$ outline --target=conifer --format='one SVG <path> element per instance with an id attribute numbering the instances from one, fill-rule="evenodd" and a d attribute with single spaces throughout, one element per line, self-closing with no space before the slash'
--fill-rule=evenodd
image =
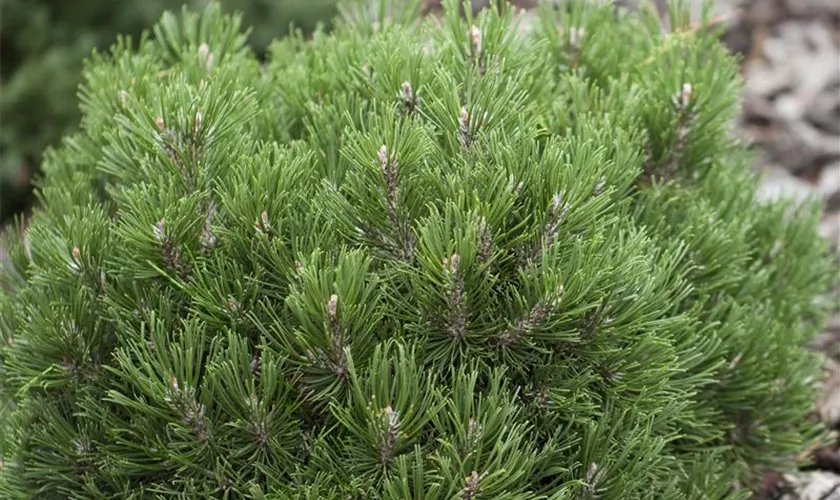
<path id="1" fill-rule="evenodd" d="M 419 2 L 370 10 L 347 5 L 333 32 L 274 41 L 266 65 L 254 58 L 238 17 L 223 14 L 218 6 L 163 17 L 148 37 L 122 40 L 87 63 L 81 90 L 82 129 L 46 154 L 45 175 L 37 187 L 41 204 L 27 229 L 13 233 L 0 296 L 2 466 L 0 492 L 4 498 L 497 499 L 747 499 L 763 466 L 793 467 L 796 454 L 823 433 L 808 417 L 820 364 L 803 346 L 824 324 L 825 306 L 818 300 L 833 281 L 827 246 L 816 237 L 817 206 L 779 203 L 757 206 L 748 150 L 729 133 L 739 89 L 736 63 L 709 30 L 689 30 L 684 16 L 674 15 L 667 34 L 651 19 L 583 1 L 541 10 L 538 25 L 520 34 L 514 12 L 504 8 L 473 15 L 449 0 L 443 20 L 418 21 Z"/>

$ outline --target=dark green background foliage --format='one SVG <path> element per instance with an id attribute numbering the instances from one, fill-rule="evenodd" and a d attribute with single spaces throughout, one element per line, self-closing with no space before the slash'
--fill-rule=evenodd
<path id="1" fill-rule="evenodd" d="M 516 37 L 506 18 L 489 12 L 473 23 L 450 14 L 440 23 L 364 24 L 273 43 L 265 66 L 247 49 L 238 24 L 210 9 L 201 15 L 167 16 L 136 51 L 123 42 L 87 66 L 82 94 L 83 128 L 46 156 L 40 208 L 25 235 L 10 235 L 11 268 L 4 273 L 0 306 L 3 454 L 0 493 L 7 498 L 185 498 L 586 499 L 745 499 L 762 466 L 787 467 L 801 448 L 819 437 L 818 426 L 807 418 L 820 365 L 802 346 L 822 327 L 824 312 L 815 299 L 832 281 L 823 243 L 816 237 L 817 207 L 754 206 L 750 159 L 728 133 L 738 96 L 737 67 L 711 33 L 661 35 L 653 18 L 616 18 L 612 8 L 575 7 L 547 13 L 533 35 Z"/>
<path id="2" fill-rule="evenodd" d="M 77 92 L 83 61 L 94 48 L 106 49 L 121 34 L 132 34 L 136 37 L 155 22 L 166 9 L 179 9 L 183 2 L 195 8 L 203 8 L 209 0 L 153 0 L 131 1 L 95 0 L 0 0 L 0 50 L 2 54 L 0 61 L 0 121 L 0 219 L 5 220 L 24 207 L 29 200 L 29 179 L 36 171 L 43 151 L 47 146 L 56 145 L 62 136 L 76 128 L 79 118 Z M 329 23 L 336 13 L 334 0 L 225 0 L 221 3 L 226 10 L 243 12 L 245 25 L 253 27 L 250 38 L 251 45 L 259 52 L 263 51 L 274 38 L 288 34 L 290 22 L 305 32 L 311 32 L 318 22 Z"/>

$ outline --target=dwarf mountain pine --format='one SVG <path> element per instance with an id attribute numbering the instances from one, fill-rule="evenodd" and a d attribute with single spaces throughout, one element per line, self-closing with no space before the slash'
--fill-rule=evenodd
<path id="1" fill-rule="evenodd" d="M 729 134 L 738 96 L 737 66 L 711 33 L 672 18 L 673 32 L 663 33 L 653 20 L 582 2 L 543 12 L 528 34 L 519 34 L 511 11 L 463 18 L 451 0 L 442 20 L 414 21 L 420 5 L 363 23 L 365 12 L 350 8 L 333 33 L 276 40 L 264 65 L 251 53 L 237 17 L 223 16 L 215 5 L 200 13 L 167 14 L 139 44 L 125 38 L 87 63 L 81 90 L 82 130 L 46 153 L 39 208 L 27 228 L 12 231 L 0 305 L 2 380 L 2 493 L 3 498 L 502 499 L 745 499 L 763 466 L 784 467 L 821 432 L 808 416 L 820 364 L 802 347 L 822 325 L 824 309 L 816 299 L 829 287 L 832 269 L 816 234 L 817 209 L 779 204 L 756 207 L 748 151 Z"/>

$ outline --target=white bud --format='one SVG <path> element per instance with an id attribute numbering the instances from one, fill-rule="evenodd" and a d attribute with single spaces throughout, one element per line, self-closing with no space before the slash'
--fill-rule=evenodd
<path id="1" fill-rule="evenodd" d="M 775 259 L 775 257 L 779 254 L 783 247 L 783 246 L 780 240 L 775 240 L 773 245 L 769 253 L 769 258 L 771 259 Z"/>
<path id="2" fill-rule="evenodd" d="M 553 196 L 552 201 L 552 207 L 555 211 L 561 206 L 563 199 L 562 193 L 557 193 Z"/>
<path id="3" fill-rule="evenodd" d="M 682 87 L 681 91 L 672 97 L 673 102 L 676 108 L 680 110 L 686 109 L 690 103 L 691 98 L 693 89 L 692 85 L 689 83 L 685 83 Z"/>
<path id="4" fill-rule="evenodd" d="M 574 49 L 578 50 L 585 34 L 585 28 L 581 27 L 577 27 L 570 30 L 570 44 Z"/>
<path id="5" fill-rule="evenodd" d="M 606 179 L 602 176 L 596 184 L 595 188 L 594 189 L 594 194 L 597 196 L 601 194 L 606 184 Z"/>
<path id="6" fill-rule="evenodd" d="M 457 274 L 459 269 L 460 261 L 460 255 L 456 252 L 451 256 L 450 261 L 450 267 L 452 274 Z"/>
<path id="7" fill-rule="evenodd" d="M 388 151 L 386 145 L 383 144 L 380 148 L 379 151 L 379 158 L 380 164 L 383 170 L 383 171 L 387 168 L 388 162 Z"/>
<path id="8" fill-rule="evenodd" d="M 469 31 L 469 35 L 471 39 L 472 48 L 473 54 L 480 54 L 482 47 L 481 32 L 479 28 L 473 25 Z"/>
<path id="9" fill-rule="evenodd" d="M 202 119 L 202 115 L 200 111 L 201 110 L 197 110 L 195 115 L 194 124 L 194 133 L 197 135 L 201 127 Z"/>
<path id="10" fill-rule="evenodd" d="M 731 370 L 735 369 L 735 368 L 740 362 L 742 358 L 742 353 L 739 353 L 731 360 L 728 366 L 728 369 Z"/>
<path id="11" fill-rule="evenodd" d="M 154 236 L 158 243 L 162 243 L 165 238 L 165 219 L 161 218 L 158 222 L 153 228 Z"/>
<path id="12" fill-rule="evenodd" d="M 393 428 L 398 426 L 399 422 L 399 412 L 392 409 L 391 405 L 387 405 L 383 410 L 383 411 L 386 416 L 388 420 L 388 425 Z"/>
<path id="13" fill-rule="evenodd" d="M 255 223 L 255 227 L 258 233 L 263 233 L 269 229 L 269 218 L 266 210 L 263 210 L 258 218 Z"/>
<path id="14" fill-rule="evenodd" d="M 462 105 L 460 112 L 459 121 L 461 126 L 466 126 L 469 124 L 470 114 L 466 107 Z"/>
<path id="15" fill-rule="evenodd" d="M 336 294 L 331 294 L 328 304 L 328 313 L 330 317 L 334 319 L 337 313 L 337 304 L 338 298 Z"/>
<path id="16" fill-rule="evenodd" d="M 598 463 L 592 462 L 587 471 L 586 478 L 586 482 L 591 485 L 596 478 L 599 468 Z"/>
<path id="17" fill-rule="evenodd" d="M 80 251 L 78 246 L 74 246 L 72 250 L 72 260 L 69 264 L 69 269 L 74 273 L 78 274 L 81 270 L 81 265 L 79 261 L 80 257 Z"/>
<path id="18" fill-rule="evenodd" d="M 693 88 L 690 83 L 685 83 L 682 88 L 681 99 L 683 106 L 687 106 L 690 100 Z"/>

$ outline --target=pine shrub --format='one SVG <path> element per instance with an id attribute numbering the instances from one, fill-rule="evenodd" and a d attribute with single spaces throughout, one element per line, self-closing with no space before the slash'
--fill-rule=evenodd
<path id="1" fill-rule="evenodd" d="M 816 234 L 817 206 L 755 205 L 749 153 L 729 132 L 739 89 L 736 65 L 711 32 L 689 29 L 679 10 L 671 17 L 678 31 L 663 33 L 654 19 L 581 2 L 543 12 L 527 34 L 517 30 L 514 13 L 493 11 L 461 18 L 451 0 L 443 19 L 418 22 L 416 3 L 388 13 L 350 9 L 336 31 L 275 41 L 263 65 L 248 47 L 238 17 L 223 15 L 218 7 L 163 17 L 149 38 L 117 41 L 110 53 L 93 57 L 83 73 L 81 130 L 47 153 L 38 209 L 29 227 L 10 236 L 10 264 L 2 280 L 2 468 L 0 492 L 4 498 L 501 499 L 747 499 L 763 467 L 792 467 L 797 453 L 823 435 L 809 414 L 820 364 L 803 346 L 822 326 L 825 308 L 818 302 L 834 271 Z"/>

